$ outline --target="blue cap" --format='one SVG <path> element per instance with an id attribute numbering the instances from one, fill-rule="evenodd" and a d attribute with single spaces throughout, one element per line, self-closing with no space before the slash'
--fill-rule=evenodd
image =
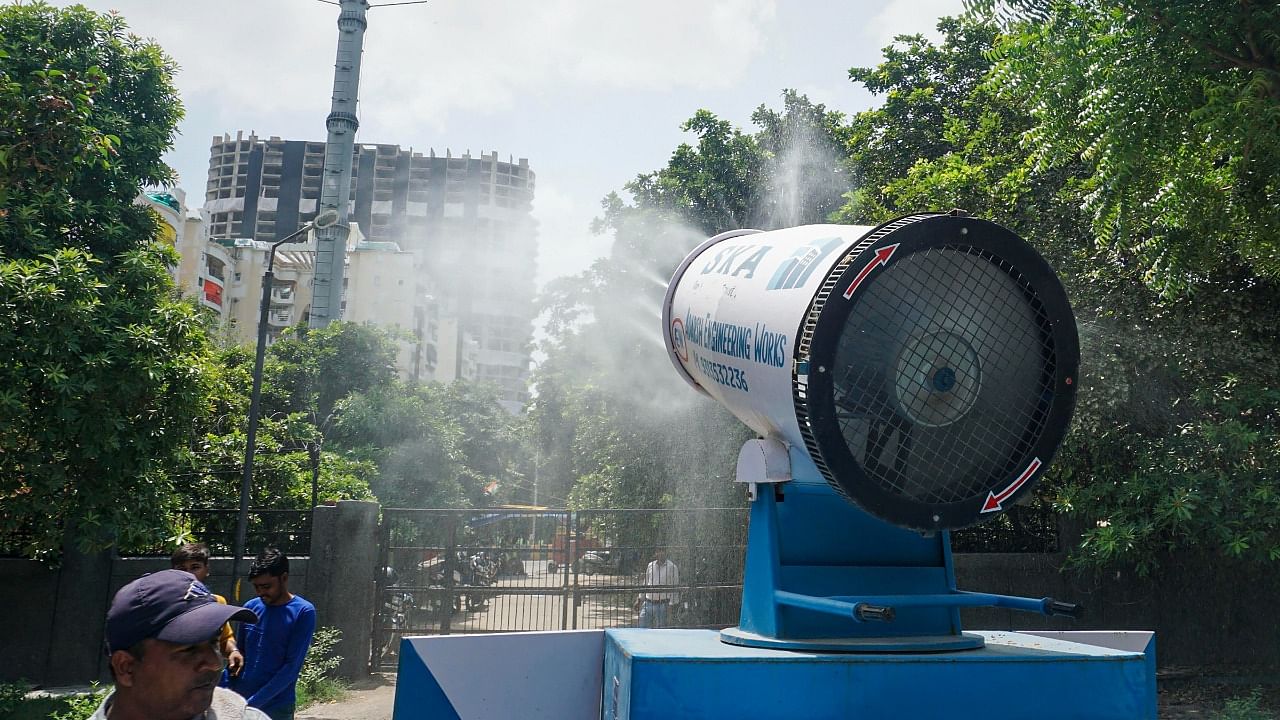
<path id="1" fill-rule="evenodd" d="M 106 628 L 107 652 L 126 650 L 149 638 L 185 645 L 208 641 L 214 638 L 225 623 L 231 620 L 253 623 L 258 619 L 254 611 L 241 607 L 219 603 L 211 592 L 190 573 L 180 570 L 172 569 L 145 575 L 121 588 L 116 594 L 107 615 Z"/>

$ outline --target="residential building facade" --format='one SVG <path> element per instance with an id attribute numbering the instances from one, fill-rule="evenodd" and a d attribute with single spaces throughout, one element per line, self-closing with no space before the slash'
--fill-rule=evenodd
<path id="1" fill-rule="evenodd" d="M 455 372 L 461 378 L 473 364 L 476 378 L 499 386 L 507 409 L 517 411 L 526 403 L 532 332 L 536 227 L 530 213 L 536 179 L 526 160 L 500 162 L 496 153 L 437 156 L 434 151 L 423 154 L 391 145 L 360 144 L 354 150 L 349 220 L 364 230 L 368 244 L 392 243 L 411 255 L 413 301 L 405 307 L 412 316 L 408 327 L 419 339 L 450 335 L 452 352 L 447 358 L 428 340 L 420 343 L 415 367 L 419 377 Z M 315 217 L 322 179 L 325 143 L 265 138 L 240 132 L 213 138 L 205 202 L 209 236 L 214 239 L 252 238 L 266 244 L 286 235 Z M 344 313 L 356 310 L 350 302 Z"/>

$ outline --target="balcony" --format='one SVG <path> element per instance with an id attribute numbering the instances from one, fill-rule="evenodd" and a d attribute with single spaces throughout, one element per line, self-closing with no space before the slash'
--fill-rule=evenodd
<path id="1" fill-rule="evenodd" d="M 223 284 L 212 277 L 207 276 L 202 279 L 199 299 L 201 305 L 222 312 L 223 308 Z"/>
<path id="2" fill-rule="evenodd" d="M 271 301 L 272 305 L 293 305 L 295 298 L 295 289 L 291 286 L 286 287 L 273 287 L 271 295 Z"/>
<path id="3" fill-rule="evenodd" d="M 285 328 L 291 325 L 293 321 L 293 312 L 291 308 L 286 308 L 282 309 L 273 309 L 268 312 L 268 325 L 272 327 L 281 328 Z"/>

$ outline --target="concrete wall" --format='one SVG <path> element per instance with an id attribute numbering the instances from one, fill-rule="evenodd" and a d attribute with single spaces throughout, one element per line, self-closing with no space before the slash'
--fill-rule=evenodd
<path id="1" fill-rule="evenodd" d="M 960 589 L 1063 600 L 1082 604 L 1086 610 L 1079 621 L 995 609 L 965 610 L 964 623 L 968 629 L 1145 629 L 1157 633 L 1157 658 L 1159 665 L 1280 665 L 1280 623 L 1275 619 L 1272 600 L 1280 594 L 1280 573 L 1262 574 L 1232 567 L 1215 557 L 1162 559 L 1163 572 L 1144 579 L 1124 570 L 1084 576 L 1060 571 L 1062 556 L 1054 554 L 962 554 L 954 556 Z M 118 588 L 142 574 L 169 566 L 166 558 L 120 559 L 108 552 L 87 556 L 71 551 L 57 570 L 32 561 L 0 558 L 0 605 L 5 612 L 4 652 L 0 654 L 0 681 L 24 679 L 49 687 L 105 679 L 107 671 L 102 648 L 103 624 L 110 599 Z M 343 633 L 341 675 L 354 678 L 367 672 L 376 582 L 378 505 L 353 501 L 316 509 L 310 558 L 291 558 L 290 589 L 316 604 L 319 625 L 339 628 Z M 214 591 L 232 598 L 229 558 L 214 559 L 210 584 Z M 241 601 L 251 597 L 247 583 Z"/>
<path id="2" fill-rule="evenodd" d="M 1144 578 L 1127 569 L 1085 574 L 1059 570 L 1062 558 L 1058 555 L 976 554 L 954 556 L 959 589 L 1034 597 L 1047 597 L 1083 605 L 1084 611 L 1079 621 L 997 609 L 964 610 L 961 616 L 966 629 L 1070 629 L 1153 630 L 1156 634 L 1157 663 L 1162 666 L 1280 665 L 1280 622 L 1275 617 L 1274 598 L 1280 597 L 1280 573 L 1236 566 L 1222 558 L 1181 556 L 1161 558 L 1161 571 Z"/>
<path id="3" fill-rule="evenodd" d="M 378 563 L 378 541 L 379 505 L 373 502 L 341 501 L 335 506 L 324 506 L 315 508 L 311 547 L 315 593 L 309 598 L 317 608 L 318 625 L 338 628 L 343 633 L 335 652 L 342 658 L 337 671 L 342 677 L 353 678 L 368 674 L 373 626 L 373 611 L 376 600 L 376 570 Z"/>
<path id="4" fill-rule="evenodd" d="M 35 561 L 0 558 L 0 606 L 5 613 L 4 652 L 0 654 L 0 681 L 25 680 L 44 686 L 82 684 L 94 680 L 109 681 L 103 638 L 106 612 L 117 589 L 141 575 L 170 567 L 167 558 L 118 558 L 110 550 L 89 556 L 73 551 L 64 554 L 62 566 L 53 570 Z M 231 558 L 216 558 L 211 563 L 210 588 L 231 599 Z M 290 590 L 305 597 L 309 596 L 309 558 L 290 558 Z M 252 597 L 252 588 L 245 582 L 240 600 L 245 601 Z"/>

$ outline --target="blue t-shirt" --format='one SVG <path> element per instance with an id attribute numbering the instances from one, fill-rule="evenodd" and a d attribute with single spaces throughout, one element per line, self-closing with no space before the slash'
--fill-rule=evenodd
<path id="1" fill-rule="evenodd" d="M 229 687 L 244 697 L 252 707 L 269 710 L 296 703 L 296 682 L 316 626 L 315 606 L 296 594 L 287 604 L 276 606 L 265 605 L 260 598 L 252 598 L 244 605 L 258 616 L 258 622 L 253 624 L 244 623 L 240 625 L 237 639 L 239 648 L 245 659 L 244 667 L 239 676 L 230 679 Z"/>

